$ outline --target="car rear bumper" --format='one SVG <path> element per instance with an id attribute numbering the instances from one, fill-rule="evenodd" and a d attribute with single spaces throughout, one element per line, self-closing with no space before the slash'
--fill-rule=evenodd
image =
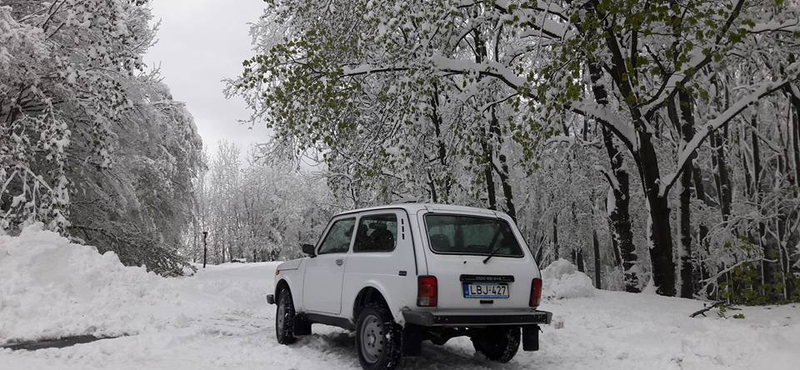
<path id="1" fill-rule="evenodd" d="M 527 311 L 516 311 L 500 313 L 464 313 L 440 311 L 420 311 L 404 310 L 403 315 L 406 322 L 422 326 L 461 326 L 465 327 L 472 326 L 518 325 L 522 326 L 529 325 L 550 324 L 552 317 L 552 312 L 535 310 Z"/>

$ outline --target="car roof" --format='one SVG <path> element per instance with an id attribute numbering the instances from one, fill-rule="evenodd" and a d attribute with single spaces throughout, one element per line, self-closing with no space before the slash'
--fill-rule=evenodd
<path id="1" fill-rule="evenodd" d="M 505 212 L 491 210 L 482 208 L 454 205 L 430 203 L 400 203 L 398 204 L 392 204 L 351 210 L 340 213 L 336 216 L 357 213 L 390 209 L 402 209 L 411 215 L 425 209 L 430 212 L 440 212 L 444 213 L 448 212 L 463 213 L 468 213 L 493 216 L 499 217 L 506 216 Z"/>

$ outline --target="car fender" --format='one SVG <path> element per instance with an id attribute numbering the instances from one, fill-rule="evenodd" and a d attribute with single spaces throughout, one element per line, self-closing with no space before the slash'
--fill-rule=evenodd
<path id="1" fill-rule="evenodd" d="M 390 290 L 385 287 L 385 285 L 378 280 L 373 278 L 365 281 L 363 285 L 358 290 L 354 292 L 352 298 L 350 299 L 351 315 L 351 320 L 354 324 L 357 321 L 358 317 L 352 317 L 355 311 L 356 301 L 360 292 L 366 288 L 374 288 L 379 292 L 385 301 L 396 323 L 402 326 L 405 326 L 405 319 L 402 313 L 402 307 L 397 306 L 392 295 L 387 293 Z"/>
<path id="2" fill-rule="evenodd" d="M 295 259 L 287 261 L 286 261 L 278 265 L 276 268 L 277 271 L 283 271 L 296 270 L 300 269 L 303 264 L 303 261 L 307 258 L 297 258 L 299 259 Z"/>
<path id="3" fill-rule="evenodd" d="M 287 284 L 292 294 L 292 298 L 295 310 L 299 312 L 305 311 L 302 302 L 303 278 L 303 272 L 304 268 L 303 259 L 297 259 L 282 263 L 276 268 L 275 285 L 276 290 L 279 284 L 282 280 Z"/>

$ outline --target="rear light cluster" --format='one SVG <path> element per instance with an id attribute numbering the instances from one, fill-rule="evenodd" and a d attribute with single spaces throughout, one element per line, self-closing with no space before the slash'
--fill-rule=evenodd
<path id="1" fill-rule="evenodd" d="M 418 287 L 417 306 L 424 307 L 435 307 L 438 303 L 438 284 L 436 276 L 418 276 Z"/>
<path id="2" fill-rule="evenodd" d="M 529 305 L 532 307 L 538 307 L 540 303 L 542 294 L 542 280 L 539 278 L 534 278 L 532 281 Z"/>

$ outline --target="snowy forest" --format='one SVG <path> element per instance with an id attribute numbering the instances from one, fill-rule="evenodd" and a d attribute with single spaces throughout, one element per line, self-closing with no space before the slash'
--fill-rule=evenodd
<path id="1" fill-rule="evenodd" d="M 267 12 L 255 26 L 256 56 L 244 62 L 243 76 L 231 83 L 229 93 L 244 95 L 253 109 L 252 124 L 264 123 L 276 131 L 270 154 L 291 160 L 310 156 L 327 164 L 323 171 L 334 197 L 352 208 L 407 199 L 471 205 L 503 210 L 515 219 L 542 264 L 564 256 L 594 277 L 595 286 L 637 292 L 649 287 L 661 295 L 689 297 L 710 295 L 751 303 L 798 299 L 798 247 L 800 159 L 800 92 L 796 57 L 800 30 L 797 1 L 473 1 L 355 1 L 349 2 L 270 0 Z"/>
<path id="2" fill-rule="evenodd" d="M 157 30 L 147 0 L 1 0 L 0 5 L 0 229 L 12 236 L 34 221 L 75 241 L 115 252 L 126 265 L 142 265 L 162 275 L 179 275 L 190 262 L 202 261 L 205 246 L 209 263 L 283 260 L 301 257 L 300 243 L 315 243 L 330 217 L 341 210 L 410 201 L 466 205 L 505 211 L 517 222 L 541 267 L 563 257 L 591 277 L 596 288 L 757 304 L 800 301 L 800 60 L 800 3 L 794 0 L 620 1 L 530 1 L 506 0 L 372 1 L 266 0 L 263 15 L 252 15 L 253 54 L 220 93 L 245 99 L 253 114 L 243 124 L 266 126 L 275 134 L 256 147 L 242 148 L 230 142 L 202 143 L 189 110 L 173 98 L 158 71 L 143 64 L 142 56 L 156 40 Z"/>

